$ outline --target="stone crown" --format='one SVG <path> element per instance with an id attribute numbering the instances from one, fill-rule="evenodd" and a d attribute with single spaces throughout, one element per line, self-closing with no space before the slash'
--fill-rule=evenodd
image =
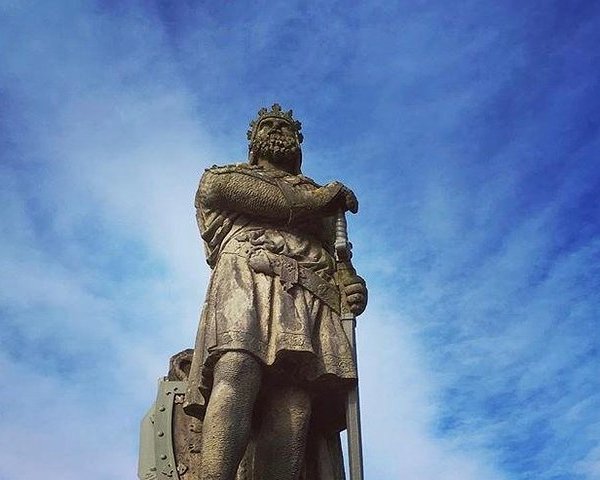
<path id="1" fill-rule="evenodd" d="M 257 128 L 261 121 L 267 118 L 278 118 L 283 119 L 290 123 L 294 128 L 297 134 L 299 143 L 302 143 L 303 139 L 303 135 L 300 131 L 302 126 L 301 122 L 293 118 L 293 112 L 291 109 L 286 112 L 282 110 L 281 106 L 276 103 L 272 105 L 271 110 L 263 107 L 258 112 L 257 118 L 251 121 L 249 130 L 247 132 L 247 138 L 251 143 L 256 134 Z"/>

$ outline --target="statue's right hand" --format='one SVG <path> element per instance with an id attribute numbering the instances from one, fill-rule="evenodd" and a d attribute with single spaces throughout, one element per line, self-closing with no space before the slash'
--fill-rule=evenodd
<path id="1" fill-rule="evenodd" d="M 336 199 L 339 203 L 338 208 L 344 211 L 349 211 L 354 214 L 358 212 L 358 208 L 359 206 L 357 197 L 351 189 L 344 185 L 340 182 L 332 182 L 331 186 L 332 185 L 336 185 L 339 189 L 339 191 Z"/>
<path id="2" fill-rule="evenodd" d="M 354 193 L 346 186 L 339 182 L 335 181 L 327 184 L 316 191 L 316 195 L 314 198 L 320 198 L 322 211 L 327 215 L 333 215 L 341 210 L 342 211 L 349 211 L 355 214 L 358 210 L 358 201 Z"/>
<path id="3" fill-rule="evenodd" d="M 345 197 L 345 204 L 346 210 L 350 211 L 351 213 L 356 214 L 358 211 L 359 206 L 357 197 L 352 190 L 345 186 L 343 186 L 342 191 Z"/>

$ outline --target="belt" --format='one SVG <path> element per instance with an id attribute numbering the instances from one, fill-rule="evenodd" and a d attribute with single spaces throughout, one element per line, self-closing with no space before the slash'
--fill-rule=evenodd
<path id="1" fill-rule="evenodd" d="M 261 248 L 251 248 L 247 250 L 241 249 L 236 252 L 223 252 L 223 254 L 229 253 L 244 257 L 248 259 L 249 266 L 257 273 L 263 273 L 272 276 L 278 276 L 281 282 L 283 288 L 286 292 L 295 285 L 299 285 L 317 297 L 326 304 L 334 311 L 339 314 L 340 312 L 340 294 L 338 288 L 334 285 L 328 282 L 311 270 L 301 266 L 297 261 L 289 257 L 271 252 Z"/>

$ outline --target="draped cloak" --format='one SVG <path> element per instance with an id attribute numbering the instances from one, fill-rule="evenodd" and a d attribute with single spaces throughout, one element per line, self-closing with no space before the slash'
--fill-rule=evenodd
<path id="1" fill-rule="evenodd" d="M 302 480 L 342 480 L 344 476 L 339 434 L 345 427 L 344 404 L 347 387 L 356 382 L 357 373 L 350 346 L 341 325 L 338 306 L 332 303 L 331 296 L 312 293 L 317 291 L 340 294 L 335 279 L 335 262 L 332 255 L 334 238 L 332 218 L 311 218 L 301 222 L 272 221 L 258 215 L 228 211 L 206 205 L 203 201 L 202 180 L 196 197 L 197 219 L 206 250 L 207 260 L 213 271 L 201 317 L 190 374 L 186 403 L 198 405 L 196 416 L 201 418 L 210 399 L 214 364 L 225 351 L 244 351 L 254 356 L 262 364 L 266 382 L 291 382 L 309 390 L 313 402 L 310 428 Z M 263 177 L 275 177 L 292 188 L 308 190 L 319 188 L 313 181 L 301 175 L 290 175 L 249 165 L 212 168 L 226 174 L 227 169 Z M 255 441 L 253 436 L 238 470 L 237 480 L 261 480 L 253 477 L 252 466 Z M 312 292 L 300 282 L 289 281 L 285 266 L 290 266 L 321 283 Z M 260 423 L 260 402 L 256 403 L 255 423 Z M 252 193 L 248 191 L 248 201 L 252 201 Z"/>

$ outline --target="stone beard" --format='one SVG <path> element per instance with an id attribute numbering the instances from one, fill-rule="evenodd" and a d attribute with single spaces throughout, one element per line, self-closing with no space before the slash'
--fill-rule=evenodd
<path id="1" fill-rule="evenodd" d="M 301 151 L 295 136 L 291 135 L 286 135 L 276 132 L 271 134 L 265 133 L 259 133 L 252 143 L 251 148 L 254 158 L 259 158 L 263 156 L 270 159 L 275 163 L 292 162 L 299 158 Z"/>

